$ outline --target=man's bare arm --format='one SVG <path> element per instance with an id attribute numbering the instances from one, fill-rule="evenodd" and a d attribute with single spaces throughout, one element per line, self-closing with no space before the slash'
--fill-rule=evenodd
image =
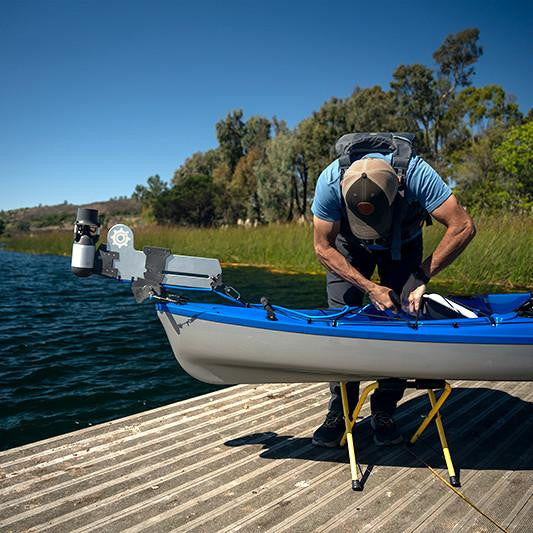
<path id="1" fill-rule="evenodd" d="M 453 262 L 461 253 L 466 247 L 475 235 L 476 231 L 474 223 L 466 211 L 459 203 L 453 194 L 447 200 L 431 213 L 431 216 L 446 227 L 446 231 L 443 237 L 432 254 L 424 260 L 422 267 L 425 273 L 432 277 L 437 274 Z"/>
<path id="2" fill-rule="evenodd" d="M 358 287 L 364 292 L 368 294 L 373 304 L 380 310 L 391 309 L 395 309 L 395 305 L 391 297 L 393 291 L 386 287 L 377 284 L 368 279 L 349 263 L 347 259 L 335 248 L 335 241 L 340 229 L 340 221 L 331 222 L 322 220 L 315 216 L 313 219 L 314 227 L 314 247 L 317 258 L 325 268 L 337 274 L 347 281 Z"/>
<path id="3" fill-rule="evenodd" d="M 433 277 L 454 261 L 465 248 L 475 235 L 475 227 L 471 218 L 453 195 L 430 214 L 446 227 L 446 232 L 434 251 L 422 264 L 422 269 L 429 277 Z M 411 275 L 405 284 L 401 296 L 402 307 L 407 313 L 415 314 L 419 311 L 421 300 L 426 289 L 425 283 L 416 277 Z"/>

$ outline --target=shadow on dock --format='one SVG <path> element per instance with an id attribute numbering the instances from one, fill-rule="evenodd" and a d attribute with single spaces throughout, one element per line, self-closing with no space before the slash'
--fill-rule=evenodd
<path id="1" fill-rule="evenodd" d="M 533 404 L 502 391 L 486 388 L 456 388 L 448 401 L 441 410 L 442 417 L 450 450 L 457 469 L 494 470 L 533 470 Z M 425 463 L 435 468 L 446 468 L 435 425 L 433 421 L 418 442 L 408 449 L 406 444 L 392 447 L 379 447 L 374 444 L 368 417 L 357 422 L 354 434 L 358 463 L 366 464 L 370 472 L 374 465 L 406 467 L 425 467 Z M 262 444 L 263 448 L 260 457 L 266 459 L 296 459 L 342 463 L 348 463 L 346 449 L 326 449 L 311 445 L 311 436 L 304 438 L 278 434 L 274 432 L 253 433 L 253 434 L 226 441 L 225 445 L 231 447 Z M 395 418 L 406 443 L 429 410 L 429 399 L 423 395 L 399 405 Z"/>

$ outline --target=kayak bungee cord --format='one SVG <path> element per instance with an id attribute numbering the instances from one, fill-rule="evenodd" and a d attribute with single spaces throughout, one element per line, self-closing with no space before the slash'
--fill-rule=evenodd
<path id="1" fill-rule="evenodd" d="M 214 288 L 207 288 L 189 287 L 169 285 L 160 285 L 165 289 L 175 291 L 205 292 L 214 294 L 230 301 L 243 307 L 249 307 L 249 305 L 241 300 L 240 293 L 235 289 L 233 287 L 224 285 L 219 287 L 223 287 L 224 293 Z M 170 303 L 185 303 L 189 299 L 186 297 L 181 297 L 184 301 L 177 302 L 167 296 L 163 296 L 151 295 L 151 298 L 159 301 L 167 301 Z M 234 292 L 237 296 L 235 297 L 230 294 L 230 292 Z"/>
<path id="2" fill-rule="evenodd" d="M 328 321 L 333 319 L 337 319 L 352 313 L 358 314 L 360 310 L 355 312 L 355 308 L 346 305 L 339 311 L 334 313 L 321 315 L 311 315 L 295 310 L 276 305 L 272 305 L 273 309 L 274 309 L 288 316 L 292 316 L 303 319 L 309 321 Z M 325 312 L 325 310 L 320 310 L 321 312 Z"/>
<path id="3" fill-rule="evenodd" d="M 289 318 L 303 320 L 310 324 L 316 322 L 331 322 L 331 327 L 352 325 L 348 322 L 338 322 L 341 318 L 361 316 L 379 320 L 378 324 L 382 325 L 387 322 L 402 322 L 415 331 L 421 326 L 427 324 L 428 320 L 420 320 L 421 307 L 414 318 L 402 311 L 395 314 L 385 311 L 367 312 L 374 306 L 370 303 L 360 307 L 356 306 L 351 307 L 346 305 L 339 310 L 334 312 L 326 309 L 316 310 L 323 314 L 311 314 L 277 305 L 271 304 L 268 298 L 262 297 L 259 304 L 254 304 L 243 302 L 240 293 L 232 287 L 227 285 L 219 285 L 215 287 L 191 287 L 162 284 L 162 288 L 172 293 L 181 291 L 210 293 L 227 300 L 241 307 L 252 308 L 264 307 L 268 321 L 277 321 L 276 312 Z M 185 304 L 189 301 L 188 297 L 181 295 L 176 296 L 164 294 L 160 295 L 152 294 L 150 299 L 165 303 L 171 303 L 179 305 Z M 470 311 L 479 313 L 478 318 L 483 318 L 487 320 L 495 327 L 496 323 L 492 315 L 466 305 L 461 302 L 464 307 Z M 434 320 L 430 320 L 431 326 L 451 326 L 455 328 L 467 325 L 462 321 L 460 325 L 457 321 L 444 324 L 440 324 Z M 455 304 L 454 300 L 442 297 L 450 306 Z M 368 325 L 373 324 L 369 321 Z"/>

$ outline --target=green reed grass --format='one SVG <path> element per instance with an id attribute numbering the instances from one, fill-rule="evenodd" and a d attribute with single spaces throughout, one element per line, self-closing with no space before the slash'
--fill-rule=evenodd
<path id="1" fill-rule="evenodd" d="M 475 220 L 478 234 L 457 260 L 434 279 L 436 283 L 448 285 L 451 292 L 471 293 L 480 291 L 485 286 L 499 286 L 501 291 L 519 288 L 530 288 L 533 284 L 533 217 L 505 216 L 496 217 L 479 215 Z M 441 225 L 435 224 L 425 229 L 425 250 L 426 254 L 433 250 L 444 231 Z"/>
<path id="2" fill-rule="evenodd" d="M 273 224 L 252 228 L 236 227 L 214 228 L 193 228 L 152 226 L 136 228 L 136 249 L 148 245 L 170 248 L 174 253 L 212 257 L 218 258 L 222 263 L 258 266 L 296 273 L 318 274 L 323 272 L 314 255 L 312 241 L 312 226 L 303 224 Z M 531 287 L 533 283 L 533 217 L 522 217 L 514 215 L 496 217 L 479 215 L 476 219 L 478 234 L 462 255 L 449 267 L 432 281 L 430 288 L 457 293 L 516 290 Z M 7 249 L 25 252 L 70 255 L 72 240 L 72 232 L 41 232 L 15 236 L 3 239 Z M 425 250 L 428 254 L 436 246 L 444 230 L 438 223 L 425 229 Z"/>
<path id="3" fill-rule="evenodd" d="M 13 251 L 38 254 L 65 255 L 70 255 L 72 247 L 73 235 L 72 231 L 57 230 L 59 231 L 43 231 L 23 233 L 18 233 L 11 236 L 4 236 L 0 238 L 0 242 L 4 245 L 5 249 Z"/>

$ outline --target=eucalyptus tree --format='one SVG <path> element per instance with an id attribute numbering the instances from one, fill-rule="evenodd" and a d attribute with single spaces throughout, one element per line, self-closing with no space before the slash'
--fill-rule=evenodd
<path id="1" fill-rule="evenodd" d="M 356 87 L 350 97 L 347 98 L 345 102 L 346 124 L 347 132 L 376 132 L 403 131 L 416 132 L 418 128 L 416 121 L 410 118 L 408 114 L 402 113 L 397 104 L 393 91 L 385 91 L 378 85 L 368 88 L 364 88 Z"/>
<path id="2" fill-rule="evenodd" d="M 141 204 L 149 219 L 152 215 L 156 201 L 164 192 L 168 191 L 168 184 L 162 180 L 158 174 L 151 176 L 147 179 L 147 185 L 137 185 L 132 195 L 132 198 L 138 200 Z"/>
<path id="3" fill-rule="evenodd" d="M 460 116 L 456 104 L 458 88 L 469 86 L 475 71 L 473 66 L 483 52 L 482 47 L 478 46 L 479 30 L 474 27 L 448 36 L 433 55 L 438 68 L 434 71 L 422 64 L 400 65 L 394 72 L 391 87 L 395 94 L 400 113 L 415 120 L 423 132 L 423 151 L 433 161 L 442 163 L 448 137 L 460 127 Z"/>
<path id="4" fill-rule="evenodd" d="M 243 113 L 242 109 L 237 109 L 227 114 L 226 118 L 216 123 L 216 132 L 220 150 L 223 160 L 228 166 L 232 174 L 240 158 L 244 155 L 243 142 L 243 138 L 246 132 L 246 126 L 242 119 Z"/>
<path id="5" fill-rule="evenodd" d="M 269 119 L 261 116 L 252 116 L 245 122 L 245 130 L 242 139 L 242 146 L 244 154 L 248 153 L 250 150 L 254 150 L 264 151 L 267 142 L 270 138 L 271 134 L 271 123 Z"/>
<path id="6" fill-rule="evenodd" d="M 256 167 L 257 179 L 257 192 L 263 218 L 266 222 L 285 221 L 292 220 L 297 210 L 298 195 L 296 190 L 295 173 L 296 148 L 297 144 L 295 135 L 288 131 L 284 131 L 279 133 L 267 143 L 264 158 Z"/>
<path id="7" fill-rule="evenodd" d="M 434 127 L 437 116 L 437 109 L 439 98 L 436 81 L 433 72 L 429 67 L 419 64 L 401 65 L 394 71 L 391 87 L 396 94 L 396 100 L 399 113 L 414 120 L 420 127 L 423 133 L 424 151 L 434 154 L 438 153 L 436 147 L 432 142 L 431 131 Z"/>
<path id="8" fill-rule="evenodd" d="M 220 163 L 222 158 L 221 151 L 217 148 L 201 152 L 201 151 L 193 153 L 175 172 L 172 181 L 175 186 L 185 178 L 192 175 L 206 175 L 211 176 L 214 170 Z"/>
<path id="9" fill-rule="evenodd" d="M 265 145 L 263 149 L 255 148 L 251 148 L 238 162 L 229 185 L 228 190 L 232 205 L 233 217 L 239 219 L 261 220 L 261 204 L 258 192 L 258 187 L 257 166 L 264 158 Z"/>
<path id="10" fill-rule="evenodd" d="M 497 126 L 505 128 L 519 125 L 522 121 L 522 115 L 514 99 L 507 95 L 503 88 L 498 85 L 494 84 L 478 88 L 472 87 L 468 87 L 462 90 L 458 95 L 458 100 L 463 114 L 463 118 L 471 129 L 472 136 L 481 133 L 488 128 Z"/>

